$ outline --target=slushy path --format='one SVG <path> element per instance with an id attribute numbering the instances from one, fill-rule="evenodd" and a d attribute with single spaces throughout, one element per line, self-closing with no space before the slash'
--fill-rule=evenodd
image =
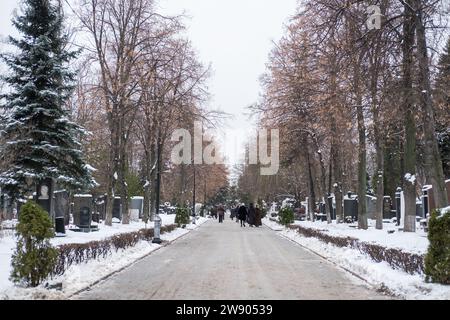
<path id="1" fill-rule="evenodd" d="M 160 250 L 76 297 L 78 299 L 145 300 L 149 299 L 166 300 L 176 299 L 183 300 L 210 300 L 272 299 L 276 300 L 321 299 L 386 299 L 387 297 L 366 286 L 359 280 L 342 270 L 264 227 L 260 228 L 242 228 L 236 223 L 227 218 L 224 225 L 212 220 L 172 244 Z"/>

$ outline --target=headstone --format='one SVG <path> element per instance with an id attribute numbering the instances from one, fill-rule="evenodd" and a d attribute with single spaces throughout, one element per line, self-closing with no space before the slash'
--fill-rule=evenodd
<path id="1" fill-rule="evenodd" d="M 45 179 L 38 184 L 38 193 L 36 196 L 36 203 L 40 205 L 44 210 L 51 214 L 51 205 L 53 191 L 52 188 L 52 180 L 50 179 Z"/>
<path id="2" fill-rule="evenodd" d="M 331 212 L 331 216 L 332 220 L 336 220 L 336 210 L 334 206 L 333 201 L 334 197 L 333 196 L 329 196 L 327 199 L 329 208 L 330 208 Z"/>
<path id="3" fill-rule="evenodd" d="M 65 235 L 65 218 L 63 217 L 55 217 L 55 232 L 57 236 Z"/>
<path id="4" fill-rule="evenodd" d="M 400 226 L 401 222 L 401 210 L 402 194 L 402 190 L 399 186 L 399 188 L 397 188 L 397 191 L 395 195 L 396 202 L 396 216 L 397 226 Z"/>
<path id="5" fill-rule="evenodd" d="M 144 197 L 132 197 L 130 200 L 130 207 L 129 205 L 130 212 L 130 216 L 132 221 L 137 221 L 142 218 L 143 218 L 143 213 Z M 137 210 L 137 214 L 136 212 Z"/>
<path id="6" fill-rule="evenodd" d="M 423 215 L 424 213 L 422 206 L 422 202 L 416 202 L 416 216 L 419 217 L 425 218 L 426 216 Z"/>
<path id="7" fill-rule="evenodd" d="M 107 196 L 105 195 L 98 197 L 95 202 L 95 213 L 98 214 L 98 220 L 105 220 L 106 218 L 106 212 Z M 95 221 L 98 222 L 100 221 Z"/>
<path id="8" fill-rule="evenodd" d="M 56 191 L 54 192 L 55 214 L 55 221 L 57 218 L 60 224 L 60 220 L 62 219 L 62 223 L 67 226 L 69 223 L 70 216 L 69 215 L 70 206 L 69 195 L 67 191 L 65 190 L 59 190 L 61 191 Z"/>
<path id="9" fill-rule="evenodd" d="M 122 218 L 122 205 L 121 198 L 119 197 L 115 197 L 113 205 L 113 218 L 115 218 L 121 220 Z"/>
<path id="10" fill-rule="evenodd" d="M 84 232 L 90 232 L 91 230 L 92 215 L 93 203 L 93 199 L 92 195 L 75 195 L 74 198 L 74 209 L 73 207 L 74 224 Z"/>
<path id="11" fill-rule="evenodd" d="M 383 219 L 392 219 L 394 216 L 391 211 L 392 211 L 392 200 L 390 196 L 385 196 L 383 200 Z"/>
<path id="12" fill-rule="evenodd" d="M 351 220 L 355 221 L 357 220 L 358 212 L 358 201 L 349 194 L 345 197 L 344 202 L 344 220 L 348 221 L 348 220 L 352 219 Z"/>
<path id="13" fill-rule="evenodd" d="M 366 195 L 366 206 L 367 214 L 369 219 L 376 219 L 377 212 L 376 211 L 376 206 L 377 198 L 373 196 L 369 195 Z"/>

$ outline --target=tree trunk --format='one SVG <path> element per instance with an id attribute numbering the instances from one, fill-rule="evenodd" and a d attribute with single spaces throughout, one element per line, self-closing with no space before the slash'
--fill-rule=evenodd
<path id="1" fill-rule="evenodd" d="M 376 229 L 381 230 L 383 229 L 384 194 L 384 143 L 383 136 L 381 132 L 382 125 L 382 121 L 379 110 L 378 93 L 379 65 L 379 55 L 381 44 L 377 42 L 377 46 L 371 61 L 371 82 L 370 84 L 372 111 L 374 126 L 374 141 L 376 156 L 376 199 Z"/>
<path id="2" fill-rule="evenodd" d="M 307 162 L 308 170 L 308 178 L 309 200 L 309 210 L 310 220 L 313 221 L 315 220 L 315 213 L 316 197 L 314 187 L 313 169 L 312 168 L 311 158 L 309 152 L 307 137 L 304 138 L 304 143 Z"/>
<path id="3" fill-rule="evenodd" d="M 125 121 L 126 115 L 121 113 L 120 125 L 120 129 L 119 158 L 119 179 L 120 193 L 122 205 L 122 224 L 126 225 L 130 223 L 130 219 L 128 197 L 128 189 L 126 180 L 127 168 L 127 144 L 128 138 L 126 135 Z"/>
<path id="4" fill-rule="evenodd" d="M 403 108 L 405 120 L 405 133 L 404 166 L 405 171 L 403 188 L 404 192 L 405 207 L 404 226 L 404 231 L 409 232 L 415 232 L 416 200 L 416 182 L 414 178 L 416 170 L 416 134 L 415 111 L 413 97 L 413 83 L 412 79 L 413 61 L 414 31 L 414 12 L 408 4 L 404 4 L 404 11 L 405 16 L 404 27 L 403 52 L 403 81 L 404 95 Z"/>
<path id="5" fill-rule="evenodd" d="M 366 203 L 367 173 L 366 169 L 367 165 L 366 152 L 366 129 L 364 119 L 364 115 L 362 97 L 360 85 L 360 81 L 361 73 L 360 66 L 362 59 L 362 55 L 360 55 L 354 66 L 354 86 L 357 117 L 359 139 L 358 158 L 358 225 L 359 229 L 368 230 L 368 221 Z"/>
<path id="6" fill-rule="evenodd" d="M 105 221 L 105 225 L 112 226 L 113 211 L 113 207 L 115 195 L 116 178 L 117 174 L 118 166 L 117 167 L 119 141 L 117 120 L 115 114 L 116 107 L 114 106 L 112 111 L 109 116 L 111 137 L 110 136 L 111 142 L 109 160 L 108 176 L 107 189 L 106 217 Z"/>
<path id="7" fill-rule="evenodd" d="M 333 171 L 334 181 L 335 181 L 333 186 L 334 190 L 336 210 L 336 220 L 338 224 L 344 222 L 342 202 L 343 198 L 342 193 L 342 178 L 343 178 L 341 166 L 340 153 L 337 147 L 337 134 L 332 135 L 332 147 Z M 334 117 L 332 117 L 332 132 L 336 132 L 336 123 Z"/>
<path id="8" fill-rule="evenodd" d="M 440 154 L 436 135 L 434 107 L 431 95 L 429 60 L 427 49 L 427 44 L 426 33 L 422 15 L 423 9 L 422 1 L 418 0 L 414 0 L 416 10 L 415 21 L 416 28 L 418 64 L 419 69 L 418 76 L 419 88 L 421 91 L 419 100 L 423 117 L 424 149 L 424 158 L 425 176 L 428 184 L 433 185 L 434 202 L 438 208 L 445 208 L 448 204 L 447 193 L 444 176 L 442 162 Z"/>

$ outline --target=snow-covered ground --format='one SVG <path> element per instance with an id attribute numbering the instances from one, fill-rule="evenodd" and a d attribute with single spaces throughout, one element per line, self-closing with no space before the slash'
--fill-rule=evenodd
<path id="1" fill-rule="evenodd" d="M 141 241 L 134 247 L 116 252 L 104 259 L 94 260 L 87 263 L 72 266 L 66 271 L 64 275 L 53 279 L 48 282 L 50 286 L 58 284 L 63 284 L 61 289 L 46 289 L 43 285 L 37 288 L 29 289 L 16 287 L 8 278 L 11 271 L 10 263 L 12 254 L 15 248 L 15 240 L 10 231 L 9 234 L 0 239 L 0 300 L 5 299 L 64 299 L 102 279 L 110 274 L 127 266 L 161 247 L 161 246 L 145 241 Z M 129 225 L 115 224 L 111 227 L 100 225 L 98 232 L 84 233 L 67 232 L 67 237 L 63 238 L 55 238 L 51 240 L 53 245 L 58 245 L 72 243 L 84 243 L 92 241 L 105 239 L 117 234 L 132 232 L 145 228 L 145 224 L 141 222 L 136 222 Z M 209 219 L 204 218 L 200 218 L 195 225 L 191 224 L 184 229 L 179 228 L 170 233 L 161 235 L 161 240 L 171 242 L 197 228 Z M 163 225 L 169 225 L 174 223 L 175 215 L 161 215 L 163 221 Z M 146 228 L 152 228 L 154 223 L 149 223 Z"/>
<path id="2" fill-rule="evenodd" d="M 426 283 L 423 275 L 411 275 L 401 271 L 392 269 L 386 262 L 379 263 L 375 262 L 369 257 L 361 253 L 357 250 L 349 248 L 340 248 L 331 244 L 327 244 L 315 238 L 307 238 L 299 234 L 298 232 L 281 226 L 277 223 L 268 219 L 264 219 L 263 223 L 270 228 L 279 232 L 280 235 L 324 257 L 339 266 L 342 267 L 364 279 L 370 284 L 378 288 L 382 288 L 386 289 L 399 297 L 412 300 L 419 299 L 450 299 L 450 286 Z M 327 225 L 327 223 L 317 222 L 296 222 L 296 224 L 305 227 L 323 230 L 327 234 L 339 236 L 347 236 L 360 239 L 361 241 L 377 243 L 387 247 L 401 248 L 405 251 L 424 254 L 427 251 L 428 241 L 422 234 L 414 234 L 399 232 L 392 234 L 388 234 L 386 230 L 382 231 L 373 230 L 372 228 L 366 231 L 353 229 L 345 225 Z"/>

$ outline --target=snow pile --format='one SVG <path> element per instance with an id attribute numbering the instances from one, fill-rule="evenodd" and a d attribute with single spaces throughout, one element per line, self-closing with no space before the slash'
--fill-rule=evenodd
<path id="1" fill-rule="evenodd" d="M 134 247 L 116 252 L 104 259 L 93 260 L 83 264 L 71 266 L 63 275 L 48 281 L 49 289 L 42 285 L 37 288 L 22 288 L 14 286 L 8 279 L 11 270 L 10 265 L 11 256 L 15 247 L 15 239 L 12 237 L 6 237 L 0 241 L 0 300 L 9 299 L 66 299 L 77 292 L 90 286 L 113 273 L 118 271 L 126 267 L 156 250 L 160 249 L 162 246 L 145 241 L 141 241 Z M 100 240 L 114 235 L 136 231 L 145 228 L 145 224 L 141 222 L 128 225 L 114 225 L 111 227 L 101 226 L 99 232 L 83 233 L 68 232 L 67 238 L 58 238 L 52 239 L 52 245 L 58 245 L 72 243 L 84 243 L 96 240 Z M 194 225 L 190 224 L 184 229 L 179 228 L 169 233 L 160 235 L 163 242 L 172 242 L 179 238 L 196 229 L 209 220 L 205 218 L 199 218 Z M 160 215 L 163 221 L 163 225 L 168 225 L 173 224 L 175 216 Z M 151 223 L 146 226 L 151 229 L 154 223 Z"/>
<path id="2" fill-rule="evenodd" d="M 362 278 L 369 284 L 381 290 L 386 290 L 392 294 L 402 298 L 413 300 L 422 299 L 450 299 L 450 287 L 442 285 L 426 283 L 424 276 L 418 275 L 410 275 L 404 272 L 392 269 L 386 262 L 377 263 L 365 255 L 356 250 L 349 248 L 340 248 L 330 244 L 327 244 L 315 238 L 306 238 L 302 236 L 296 231 L 285 228 L 278 234 L 308 249 L 341 267 L 357 275 Z M 264 218 L 263 223 L 270 228 L 279 229 L 279 224 Z M 388 234 L 380 234 L 376 242 L 389 246 L 389 241 L 385 239 Z M 404 247 L 408 241 L 401 241 L 394 238 L 393 242 L 396 247 L 401 243 Z M 343 231 L 335 231 L 340 229 L 331 227 L 330 232 L 334 229 L 335 234 L 345 235 Z M 412 252 L 421 248 L 412 244 L 410 248 Z M 349 232 L 346 236 L 354 236 L 355 232 Z M 323 231 L 327 224 L 321 226 Z M 371 236 L 373 240 L 377 237 Z M 369 231 L 360 231 L 363 232 L 371 232 Z"/>

